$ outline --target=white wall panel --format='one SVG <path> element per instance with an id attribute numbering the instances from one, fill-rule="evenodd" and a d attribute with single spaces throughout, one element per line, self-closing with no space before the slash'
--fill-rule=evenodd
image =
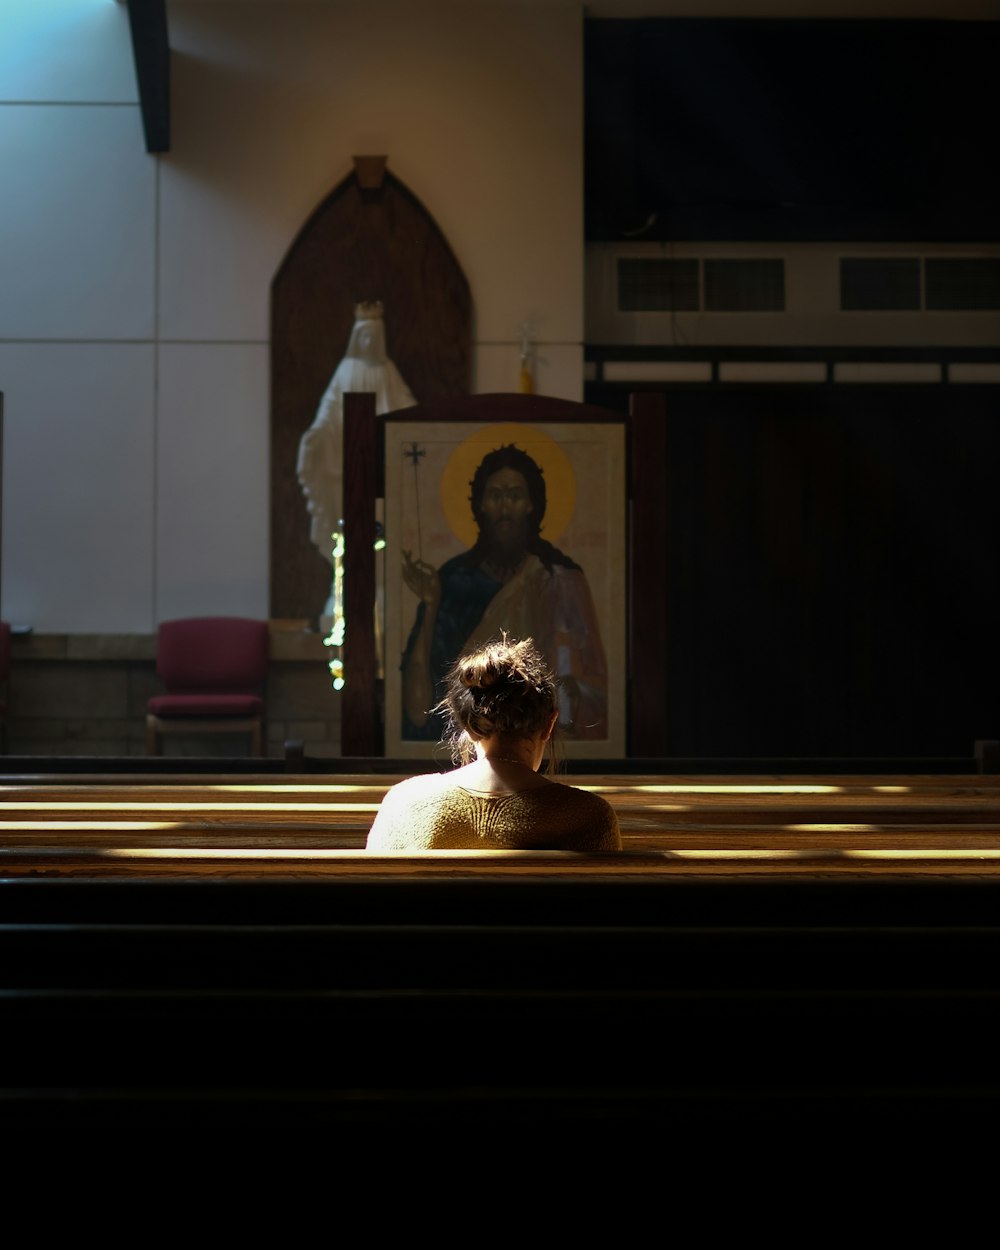
<path id="1" fill-rule="evenodd" d="M 126 5 L 112 0 L 1 0 L 0 5 L 0 101 L 116 102 L 137 100 L 138 95 Z"/>
<path id="2" fill-rule="evenodd" d="M 582 7 L 571 0 L 534 3 L 368 0 L 227 4 L 170 0 L 172 150 L 158 157 L 146 153 L 125 6 L 112 0 L 0 0 L 0 330 L 0 390 L 6 391 L 3 611 L 43 632 L 146 632 L 167 617 L 205 611 L 268 614 L 269 450 L 269 286 L 288 248 L 319 202 L 351 171 L 353 155 L 379 152 L 436 219 L 471 281 L 476 317 L 478 390 L 515 390 L 519 325 L 530 319 L 537 338 L 561 344 L 535 365 L 539 391 L 580 398 L 582 323 Z"/>
<path id="3" fill-rule="evenodd" d="M 0 169 L 4 169 L 0 213 L 0 339 L 131 339 L 151 337 L 154 328 L 155 214 L 156 162 L 145 151 L 138 108 L 0 105 Z"/>
<path id="4" fill-rule="evenodd" d="M 269 282 L 301 227 L 328 192 L 351 171 L 354 154 L 386 153 L 390 170 L 407 184 L 437 221 L 470 279 L 480 338 L 515 340 L 521 321 L 532 318 L 554 340 L 582 341 L 582 12 L 577 4 L 410 4 L 349 0 L 335 4 L 235 5 L 175 2 L 170 9 L 174 95 L 172 152 L 162 171 L 162 332 L 165 337 L 257 340 L 267 336 Z"/>
<path id="5" fill-rule="evenodd" d="M 153 445 L 153 347 L 145 345 L 0 344 L 0 387 L 5 397 L 3 477 L 3 614 L 9 620 L 29 624 L 39 633 L 143 633 L 151 631 L 153 530 L 152 469 Z"/>
<path id="6" fill-rule="evenodd" d="M 156 621 L 187 615 L 228 614 L 268 617 L 269 611 L 269 421 L 268 354 L 265 346 L 225 345 L 167 345 L 160 348 L 157 476 Z"/>
<path id="7" fill-rule="evenodd" d="M 579 401 L 583 400 L 583 352 L 581 346 L 575 345 L 541 343 L 536 345 L 530 359 L 535 393 Z M 519 389 L 520 355 L 517 346 L 505 344 L 477 344 L 474 358 L 474 390 L 479 393 L 515 392 Z"/>

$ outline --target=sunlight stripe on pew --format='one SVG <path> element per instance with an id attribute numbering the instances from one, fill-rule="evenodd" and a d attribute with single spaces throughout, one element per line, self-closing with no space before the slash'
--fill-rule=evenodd
<path id="1" fill-rule="evenodd" d="M 183 822 L 173 821 L 49 821 L 44 822 L 30 821 L 0 821 L 0 831 L 37 832 L 42 825 L 45 831 L 53 832 L 99 830 L 129 831 L 172 830 L 184 828 Z"/>
<path id="2" fill-rule="evenodd" d="M 851 832 L 888 833 L 895 832 L 893 825 L 853 823 L 836 823 L 787 824 L 778 826 L 788 832 Z"/>
<path id="3" fill-rule="evenodd" d="M 179 849 L 181 848 L 104 848 L 86 853 L 102 858 L 162 859 L 284 860 L 359 860 L 365 862 L 376 862 L 380 859 L 423 859 L 433 863 L 438 860 L 494 858 L 501 862 L 524 858 L 530 861 L 551 858 L 585 862 L 592 856 L 587 852 L 508 849 L 444 850 L 384 852 L 369 854 L 364 848 L 250 848 L 240 847 Z M 607 852 L 600 855 L 602 859 L 622 854 L 617 852 Z M 657 852 L 639 858 L 658 858 Z M 624 863 L 629 856 L 621 855 Z"/>
<path id="4" fill-rule="evenodd" d="M 308 784 L 268 784 L 264 783 L 244 784 L 215 783 L 193 780 L 181 786 L 174 784 L 164 785 L 153 780 L 142 787 L 148 790 L 162 789 L 166 792 L 175 792 L 178 788 L 235 793 L 257 794 L 262 793 L 349 793 L 374 789 L 388 788 L 403 776 L 377 775 L 355 783 L 329 782 L 320 782 Z M 15 793 L 28 789 L 36 789 L 47 782 L 28 781 L 0 785 L 0 795 L 11 792 Z M 112 782 L 92 782 L 81 779 L 80 785 L 97 792 L 104 790 L 119 790 L 122 785 Z M 134 783 L 130 781 L 125 783 L 131 788 Z"/>
<path id="5" fill-rule="evenodd" d="M 377 810 L 378 803 L 343 803 L 339 802 L 319 803 L 240 803 L 145 801 L 134 802 L 47 801 L 41 802 L 0 803 L 0 812 L 13 809 L 21 811 L 138 811 L 146 810 L 184 812 L 198 811 L 217 812 L 258 812 L 262 810 L 281 812 L 326 812 L 330 811 L 369 812 Z"/>
<path id="6" fill-rule="evenodd" d="M 1000 860 L 1000 848 L 921 850 L 900 848 L 892 851 L 883 850 L 861 849 L 844 850 L 840 852 L 844 857 L 858 859 L 891 858 L 901 860 L 929 859 Z"/>
<path id="7" fill-rule="evenodd" d="M 801 785 L 776 784 L 772 785 L 724 785 L 656 783 L 631 784 L 626 781 L 615 783 L 589 783 L 575 780 L 571 782 L 575 787 L 595 791 L 624 791 L 638 793 L 747 794 L 830 794 L 844 792 L 844 786 L 811 784 Z"/>
<path id="8" fill-rule="evenodd" d="M 220 848 L 156 848 L 138 847 L 102 848 L 87 852 L 99 858 L 161 860 L 332 860 L 425 859 L 432 862 L 441 859 L 495 858 L 500 862 L 517 858 L 540 859 L 551 857 L 587 862 L 589 853 L 544 850 L 532 851 L 511 849 L 380 853 L 372 856 L 362 848 L 252 848 L 240 846 Z M 1000 861 L 1000 849 L 923 849 L 885 848 L 852 850 L 836 848 L 767 849 L 763 848 L 731 849 L 697 849 L 671 848 L 667 850 L 649 852 L 646 858 L 720 862 L 756 861 L 761 862 L 790 862 L 820 859 L 846 859 L 904 861 L 979 860 Z M 614 860 L 620 854 L 622 863 L 628 863 L 629 854 L 608 853 L 599 857 Z"/>
<path id="9" fill-rule="evenodd" d="M 824 859 L 842 858 L 872 860 L 1000 860 L 1000 848 L 960 849 L 939 848 L 927 849 L 885 848 L 859 849 L 825 848 L 781 849 L 743 849 L 729 850 L 671 848 L 662 852 L 665 857 L 717 861 L 759 860 L 788 861 L 819 858 Z"/>

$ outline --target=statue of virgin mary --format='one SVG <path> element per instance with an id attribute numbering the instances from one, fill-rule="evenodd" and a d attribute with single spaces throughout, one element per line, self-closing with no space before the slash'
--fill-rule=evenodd
<path id="1" fill-rule="evenodd" d="M 354 323 L 344 357 L 337 366 L 319 404 L 313 422 L 302 436 L 298 450 L 297 473 L 310 515 L 310 538 L 327 561 L 333 565 L 334 536 L 342 525 L 343 485 L 343 397 L 346 392 L 375 392 L 375 412 L 379 414 L 412 405 L 417 402 L 387 352 L 382 303 L 357 303 Z"/>
<path id="2" fill-rule="evenodd" d="M 313 421 L 300 440 L 297 463 L 297 473 L 310 516 L 310 539 L 337 573 L 336 551 L 342 550 L 343 530 L 343 396 L 349 392 L 375 392 L 375 413 L 380 414 L 413 405 L 417 402 L 387 352 L 383 308 L 381 301 L 357 303 L 354 311 L 355 319 L 344 357 L 337 366 L 319 404 Z M 337 582 L 336 577 L 320 623 L 325 634 L 333 629 L 337 613 Z"/>

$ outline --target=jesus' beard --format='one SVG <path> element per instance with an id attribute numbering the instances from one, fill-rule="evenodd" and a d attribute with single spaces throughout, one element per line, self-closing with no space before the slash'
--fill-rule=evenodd
<path id="1" fill-rule="evenodd" d="M 500 580 L 505 580 L 514 574 L 522 563 L 527 553 L 526 541 L 528 536 L 526 526 L 517 526 L 508 533 L 502 536 L 488 530 L 482 532 L 482 555 L 480 563 L 488 567 L 488 571 Z"/>

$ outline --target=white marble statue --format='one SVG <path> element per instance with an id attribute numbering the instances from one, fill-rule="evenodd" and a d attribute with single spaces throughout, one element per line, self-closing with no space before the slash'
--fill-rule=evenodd
<path id="1" fill-rule="evenodd" d="M 343 398 L 346 392 L 374 392 L 376 413 L 381 414 L 415 404 L 416 400 L 387 353 L 382 303 L 357 303 L 354 323 L 344 357 L 337 366 L 319 404 L 313 421 L 300 440 L 297 463 L 297 473 L 310 516 L 310 538 L 325 560 L 337 571 L 334 549 L 342 546 L 343 512 Z M 325 633 L 332 629 L 337 615 L 336 580 L 319 623 Z"/>
<path id="2" fill-rule="evenodd" d="M 313 422 L 300 439 L 297 472 L 310 515 L 310 538 L 325 559 L 333 565 L 334 535 L 342 526 L 343 488 L 343 397 L 346 392 L 375 392 L 375 412 L 379 414 L 413 405 L 416 401 L 396 367 L 387 355 L 382 303 L 356 304 L 354 323 L 345 355 L 338 365 L 321 399 Z"/>

